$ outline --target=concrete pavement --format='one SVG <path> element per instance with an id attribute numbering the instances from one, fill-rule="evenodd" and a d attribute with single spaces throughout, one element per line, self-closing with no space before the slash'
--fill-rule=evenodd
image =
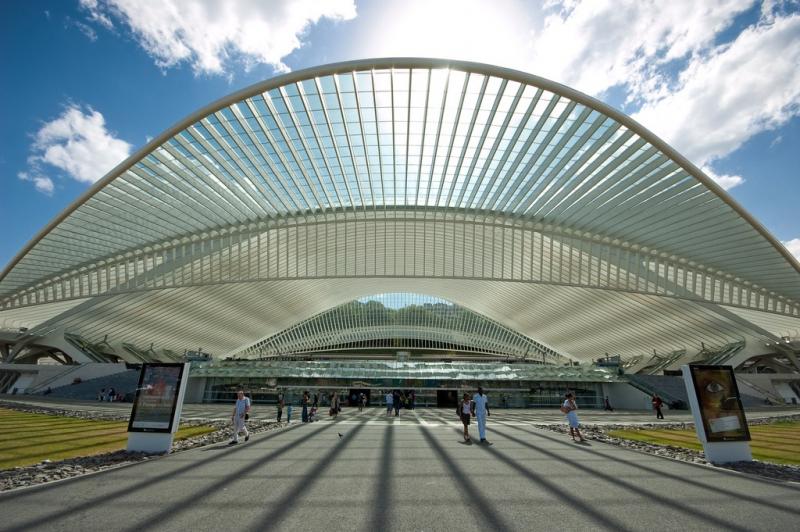
<path id="1" fill-rule="evenodd" d="M 0 495 L 0 530 L 305 530 L 568 530 L 603 529 L 626 530 L 791 530 L 800 522 L 800 488 L 695 465 L 677 462 L 598 443 L 579 445 L 561 435 L 536 429 L 523 423 L 488 423 L 491 445 L 463 444 L 457 423 L 452 423 L 445 410 L 413 413 L 399 418 L 384 418 L 383 409 L 371 408 L 362 413 L 350 408 L 336 421 L 326 420 L 257 435 L 246 444 L 202 448 L 103 473 Z"/>

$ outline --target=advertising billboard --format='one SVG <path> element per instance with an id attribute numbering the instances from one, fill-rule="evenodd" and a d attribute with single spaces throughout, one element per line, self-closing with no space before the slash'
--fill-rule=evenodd
<path id="1" fill-rule="evenodd" d="M 694 365 L 689 366 L 694 386 L 694 388 L 707 441 L 712 442 L 747 441 L 751 439 L 732 366 Z"/>
<path id="2" fill-rule="evenodd" d="M 185 364 L 151 363 L 145 363 L 141 372 L 128 428 L 128 432 L 173 432 L 173 428 L 177 429 L 178 421 L 174 419 L 180 391 L 182 378 L 188 378 L 188 374 L 184 375 Z"/>

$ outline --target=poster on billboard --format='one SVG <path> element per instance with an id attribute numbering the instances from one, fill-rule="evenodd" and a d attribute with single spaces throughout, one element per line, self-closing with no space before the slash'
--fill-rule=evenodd
<path id="1" fill-rule="evenodd" d="M 184 373 L 185 365 L 181 363 L 174 364 L 166 363 L 145 363 L 141 372 L 129 423 L 128 432 L 155 432 L 170 433 L 177 429 L 176 410 L 178 403 L 182 380 L 189 375 Z"/>
<path id="2" fill-rule="evenodd" d="M 721 442 L 747 441 L 751 439 L 732 366 L 690 365 L 689 368 L 694 386 L 698 408 L 707 442 Z"/>

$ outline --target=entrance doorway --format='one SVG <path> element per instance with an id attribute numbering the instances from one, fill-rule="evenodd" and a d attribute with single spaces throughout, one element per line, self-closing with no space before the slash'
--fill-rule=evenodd
<path id="1" fill-rule="evenodd" d="M 457 390 L 437 390 L 437 407 L 448 408 L 454 408 L 458 406 L 458 395 Z"/>
<path id="2" fill-rule="evenodd" d="M 350 389 L 348 397 L 348 405 L 352 407 L 358 406 L 359 397 L 362 393 L 366 396 L 367 400 L 367 406 L 371 405 L 370 404 L 370 389 Z"/>

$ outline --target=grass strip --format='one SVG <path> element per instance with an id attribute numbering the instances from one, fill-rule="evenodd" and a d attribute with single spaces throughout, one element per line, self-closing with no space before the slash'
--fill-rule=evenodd
<path id="1" fill-rule="evenodd" d="M 127 443 L 127 421 L 96 421 L 45 414 L 31 414 L 0 408 L 0 417 L 4 422 L 0 430 L 0 470 L 39 463 L 46 459 L 54 461 L 123 450 Z M 215 428 L 206 426 L 180 427 L 174 439 L 179 440 L 215 431 Z M 2 430 L 7 427 L 15 427 L 15 429 Z"/>
<path id="2" fill-rule="evenodd" d="M 752 426 L 750 430 L 752 439 L 750 445 L 754 458 L 762 461 L 794 465 L 800 465 L 800 422 L 790 422 L 782 421 L 774 424 Z M 668 445 L 702 451 L 702 445 L 698 440 L 693 430 L 679 429 L 651 429 L 645 430 L 621 429 L 609 431 L 609 436 L 660 445 Z"/>

